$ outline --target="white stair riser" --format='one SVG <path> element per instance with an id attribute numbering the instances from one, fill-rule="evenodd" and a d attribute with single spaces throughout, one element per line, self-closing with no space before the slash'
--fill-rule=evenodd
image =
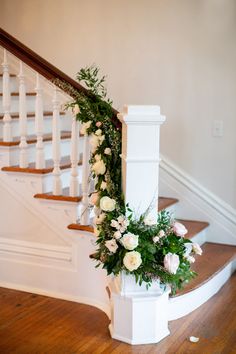
<path id="1" fill-rule="evenodd" d="M 12 126 L 12 137 L 16 137 L 20 136 L 20 128 L 19 119 L 12 119 L 11 128 Z M 35 133 L 35 117 L 30 117 L 28 118 L 27 119 L 27 134 L 30 135 L 34 135 Z M 52 116 L 45 116 L 44 119 L 44 132 L 45 134 L 53 132 L 52 131 Z M 69 131 L 71 128 L 71 122 L 70 118 L 65 116 L 61 116 L 61 130 L 65 130 Z M 3 126 L 4 124 L 2 119 L 0 122 L 0 138 L 3 138 Z"/>
<path id="2" fill-rule="evenodd" d="M 19 88 L 19 84 L 18 79 L 17 77 L 10 77 L 9 84 L 10 88 L 10 92 L 18 92 Z M 3 90 L 3 79 L 1 75 L 0 80 L 0 91 L 2 94 Z"/>
<path id="3" fill-rule="evenodd" d="M 213 295 L 217 293 L 230 277 L 233 272 L 235 267 L 233 261 L 232 261 L 215 275 L 209 281 L 202 285 L 198 288 L 186 294 L 178 296 L 174 298 L 170 298 L 169 303 L 169 313 L 168 317 L 169 321 L 171 321 L 185 316 L 193 311 L 210 299 Z"/>
<path id="4" fill-rule="evenodd" d="M 35 109 L 35 97 L 37 96 L 26 96 L 26 102 L 27 100 L 26 106 L 27 112 L 33 112 Z M 14 113 L 19 111 L 19 96 L 11 96 L 11 99 L 10 112 L 12 112 Z M 0 100 L 0 113 L 4 113 L 3 107 L 2 104 L 2 97 Z M 50 110 L 50 107 L 44 107 L 44 110 Z"/>

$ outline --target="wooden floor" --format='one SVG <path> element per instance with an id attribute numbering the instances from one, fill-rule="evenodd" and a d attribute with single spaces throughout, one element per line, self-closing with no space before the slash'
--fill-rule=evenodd
<path id="1" fill-rule="evenodd" d="M 236 275 L 235 273 L 218 294 L 200 308 L 184 318 L 170 323 L 171 335 L 159 343 L 154 345 L 132 346 L 111 339 L 107 328 L 109 321 L 104 313 L 93 307 L 17 291 L 0 288 L 0 354 L 7 354 L 13 353 L 22 354 L 42 354 L 113 353 L 128 353 L 189 354 L 193 353 L 202 354 L 236 354 Z M 199 343 L 192 343 L 188 340 L 189 336 L 195 336 L 200 338 Z"/>

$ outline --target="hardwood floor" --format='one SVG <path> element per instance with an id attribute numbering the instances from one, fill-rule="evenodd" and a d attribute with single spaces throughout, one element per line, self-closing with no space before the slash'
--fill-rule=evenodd
<path id="1" fill-rule="evenodd" d="M 153 345 L 131 346 L 111 339 L 107 328 L 109 321 L 105 314 L 99 310 L 90 306 L 75 303 L 8 289 L 0 288 L 0 354 L 58 354 L 97 353 L 111 354 L 130 353 L 141 354 L 145 353 L 172 354 L 236 354 L 236 275 L 235 273 L 216 296 L 191 314 L 179 320 L 170 323 L 171 335 L 159 343 Z M 188 340 L 189 336 L 195 336 L 200 338 L 198 343 L 192 343 Z"/>

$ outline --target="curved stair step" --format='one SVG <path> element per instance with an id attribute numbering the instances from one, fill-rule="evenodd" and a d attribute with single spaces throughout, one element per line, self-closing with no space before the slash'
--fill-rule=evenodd
<path id="1" fill-rule="evenodd" d="M 234 264 L 236 261 L 236 246 L 222 244 L 210 243 L 207 242 L 202 246 L 203 252 L 202 256 L 198 256 L 192 268 L 198 273 L 197 277 L 189 282 L 184 289 L 177 292 L 178 293 L 170 298 L 169 315 L 169 320 L 177 319 L 188 314 L 203 304 L 215 294 L 216 294 L 229 278 L 234 270 Z"/>
<path id="2" fill-rule="evenodd" d="M 62 193 L 62 195 L 56 196 L 51 193 L 53 192 L 45 193 L 39 193 L 34 195 L 34 198 L 41 199 L 51 200 L 68 202 L 72 202 L 77 203 L 81 201 L 82 200 L 82 196 L 78 196 L 72 197 L 69 195 L 69 187 L 65 187 L 67 188 L 63 188 Z"/>

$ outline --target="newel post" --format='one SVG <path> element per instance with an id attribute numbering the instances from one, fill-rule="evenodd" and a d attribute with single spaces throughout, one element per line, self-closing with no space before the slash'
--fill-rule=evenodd
<path id="1" fill-rule="evenodd" d="M 159 161 L 159 151 L 160 129 L 161 124 L 165 121 L 165 117 L 161 115 L 159 106 L 130 106 L 124 106 L 123 112 L 118 114 L 118 118 L 122 123 L 122 185 L 125 199 L 138 216 L 143 213 L 149 208 L 150 217 L 157 218 L 158 198 Z"/>
<path id="2" fill-rule="evenodd" d="M 126 200 L 137 216 L 146 212 L 148 208 L 150 217 L 157 218 L 158 196 L 159 149 L 160 125 L 165 121 L 165 117 L 160 114 L 160 108 L 157 106 L 125 106 L 123 112 L 117 115 L 122 123 L 122 178 L 123 190 Z M 145 284 L 140 285 L 135 283 L 135 278 L 130 275 L 123 274 L 114 278 L 109 284 L 111 295 L 111 323 L 109 326 L 111 337 L 131 344 L 139 344 L 156 343 L 169 335 L 168 321 L 169 287 L 161 289 L 158 283 L 154 281 L 148 291 Z"/>

